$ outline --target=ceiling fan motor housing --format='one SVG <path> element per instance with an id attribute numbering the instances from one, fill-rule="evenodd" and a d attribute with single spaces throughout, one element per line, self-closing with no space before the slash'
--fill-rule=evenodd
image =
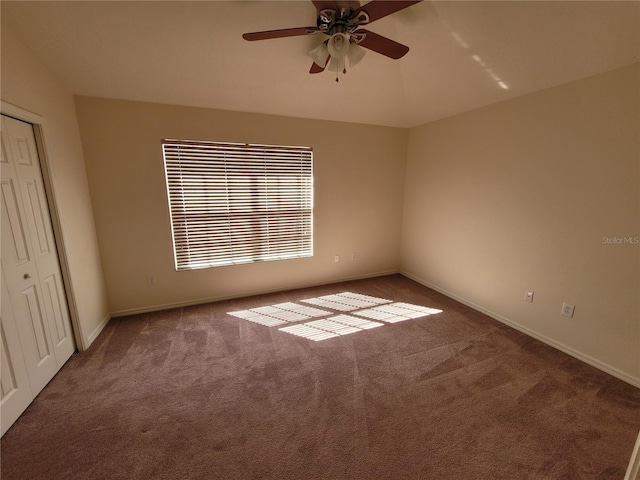
<path id="1" fill-rule="evenodd" d="M 337 33 L 343 33 L 352 34 L 360 26 L 369 23 L 369 15 L 364 11 L 359 11 L 357 15 L 352 18 L 353 10 L 348 8 L 343 8 L 339 10 L 324 9 L 319 12 L 317 22 L 317 26 L 319 30 L 327 35 L 332 36 Z"/>

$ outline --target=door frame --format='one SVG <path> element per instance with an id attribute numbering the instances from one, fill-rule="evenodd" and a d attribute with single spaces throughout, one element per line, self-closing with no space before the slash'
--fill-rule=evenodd
<path id="1" fill-rule="evenodd" d="M 81 324 L 79 318 L 76 300 L 72 284 L 67 253 L 58 210 L 54 185 L 52 179 L 49 157 L 45 141 L 47 129 L 45 118 L 39 115 L 7 102 L 0 101 L 0 113 L 31 124 L 33 128 L 36 144 L 38 157 L 42 173 L 46 200 L 52 224 L 55 245 L 62 276 L 63 287 L 71 322 L 76 348 L 80 350 L 85 350 L 89 346 L 84 344 Z"/>

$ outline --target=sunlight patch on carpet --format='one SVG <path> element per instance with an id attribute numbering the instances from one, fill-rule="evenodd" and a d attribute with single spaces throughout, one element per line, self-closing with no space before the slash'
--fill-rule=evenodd
<path id="1" fill-rule="evenodd" d="M 355 312 L 353 314 L 360 316 L 389 323 L 395 323 L 412 319 L 419 318 L 437 313 L 441 313 L 442 310 L 399 302 L 398 302 Z"/>
<path id="2" fill-rule="evenodd" d="M 342 292 L 342 293 L 323 296 L 315 298 L 300 300 L 303 302 L 340 311 L 352 311 L 360 308 L 364 308 L 391 302 L 391 300 L 384 299 L 351 292 Z"/>
<path id="3" fill-rule="evenodd" d="M 299 336 L 312 340 L 317 341 L 324 340 L 330 338 L 336 337 L 339 335 L 337 333 L 325 331 L 306 324 L 295 325 L 281 328 L 280 330 L 294 335 Z"/>
<path id="4" fill-rule="evenodd" d="M 316 341 L 322 340 L 340 335 L 345 335 L 359 332 L 363 330 L 383 326 L 383 324 L 353 317 L 344 314 L 326 319 L 316 320 L 303 324 L 290 326 L 281 328 L 279 330 Z"/>
<path id="5" fill-rule="evenodd" d="M 292 302 L 287 302 L 227 313 L 232 316 L 268 327 L 280 327 L 280 331 L 309 339 L 315 341 L 319 341 L 383 326 L 387 323 L 394 323 L 423 317 L 442 312 L 442 310 L 360 294 L 348 292 L 301 300 L 305 305 Z M 349 312 L 349 315 L 340 312 Z"/>
<path id="6" fill-rule="evenodd" d="M 229 315 L 263 325 L 268 326 L 275 326 L 327 316 L 333 312 L 290 302 L 278 304 L 269 306 L 259 307 L 247 310 L 227 312 Z"/>

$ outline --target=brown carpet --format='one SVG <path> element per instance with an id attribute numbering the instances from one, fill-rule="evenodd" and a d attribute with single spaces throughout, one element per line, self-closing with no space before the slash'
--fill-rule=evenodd
<path id="1" fill-rule="evenodd" d="M 1 480 L 22 479 L 599 479 L 623 479 L 640 425 L 640 394 L 639 390 L 401 276 L 391 276 L 113 319 L 88 351 L 74 355 L 2 439 Z M 441 313 L 316 342 L 230 316 L 227 312 L 345 291 L 355 292 L 440 309 Z"/>

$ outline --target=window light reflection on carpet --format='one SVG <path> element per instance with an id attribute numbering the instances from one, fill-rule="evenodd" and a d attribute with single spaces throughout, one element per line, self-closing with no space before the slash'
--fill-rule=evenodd
<path id="1" fill-rule="evenodd" d="M 389 323 L 393 323 L 422 317 L 437 313 L 443 312 L 437 309 L 404 303 L 399 302 L 354 312 L 354 314 L 368 318 L 379 320 Z"/>
<path id="2" fill-rule="evenodd" d="M 338 316 L 317 320 L 300 325 L 296 325 L 280 328 L 279 330 L 316 341 L 322 340 L 340 335 L 345 335 L 359 332 L 363 330 L 383 326 L 383 323 L 374 322 L 360 319 L 346 315 L 338 315 Z"/>
<path id="3" fill-rule="evenodd" d="M 307 305 L 290 302 L 268 305 L 240 311 L 228 312 L 231 316 L 269 327 L 279 327 L 280 331 L 316 341 L 324 340 L 383 326 L 386 323 L 394 323 L 423 317 L 443 312 L 442 310 L 401 302 L 349 292 L 334 294 L 300 300 Z M 350 314 L 341 313 L 336 316 L 335 312 L 349 312 Z"/>

